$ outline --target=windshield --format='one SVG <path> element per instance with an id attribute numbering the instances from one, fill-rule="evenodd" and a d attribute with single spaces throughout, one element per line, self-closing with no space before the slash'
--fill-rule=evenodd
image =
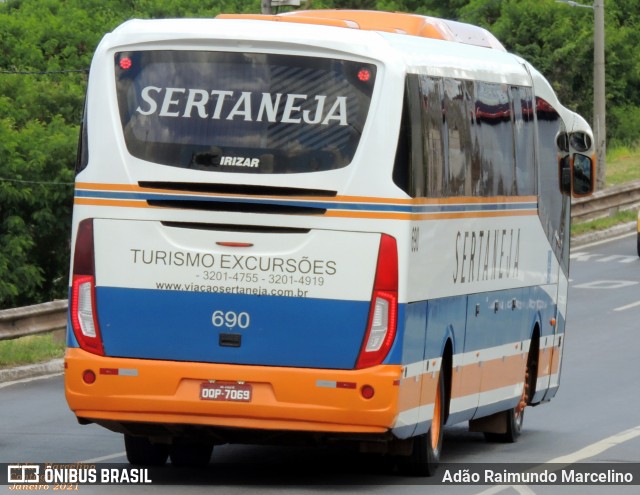
<path id="1" fill-rule="evenodd" d="M 376 72 L 376 65 L 337 59 L 268 54 L 191 51 L 138 51 L 117 53 L 114 60 L 119 110 L 128 153 L 138 158 L 160 164 L 193 169 L 241 173 L 299 173 L 342 168 L 350 163 L 357 148 L 367 115 Z"/>

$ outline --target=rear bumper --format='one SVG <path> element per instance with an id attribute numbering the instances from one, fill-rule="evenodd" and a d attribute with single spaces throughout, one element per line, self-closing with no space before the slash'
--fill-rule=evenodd
<path id="1" fill-rule="evenodd" d="M 96 356 L 76 348 L 68 348 L 65 357 L 65 387 L 68 404 L 79 419 L 113 425 L 132 423 L 143 423 L 168 426 L 173 425 L 192 425 L 260 430 L 367 434 L 372 433 L 379 434 L 388 432 L 394 424 L 398 411 L 398 396 L 402 367 L 398 365 L 379 366 L 363 370 L 336 370 L 197 363 L 104 357 Z M 211 380 L 223 382 L 245 382 L 252 385 L 252 402 L 223 402 L 200 399 L 200 385 Z M 91 370 L 98 376 L 93 384 L 84 383 L 82 376 L 85 370 Z M 363 385 L 373 386 L 375 393 L 371 399 L 365 399 L 361 393 Z"/>

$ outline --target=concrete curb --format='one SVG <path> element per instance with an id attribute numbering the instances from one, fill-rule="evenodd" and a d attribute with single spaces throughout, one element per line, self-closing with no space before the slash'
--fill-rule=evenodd
<path id="1" fill-rule="evenodd" d="M 35 364 L 0 370 L 0 383 L 9 382 L 49 375 L 62 373 L 64 369 L 64 359 L 56 359 L 48 362 Z M 618 225 L 608 229 L 586 234 L 572 238 L 571 242 L 573 248 L 578 247 L 602 240 L 616 237 L 636 230 L 636 222 L 629 222 L 629 223 Z"/>
<path id="2" fill-rule="evenodd" d="M 574 248 L 602 240 L 614 238 L 637 230 L 637 222 L 633 221 L 631 222 L 617 225 L 610 228 L 589 233 L 574 237 L 571 240 L 571 247 Z"/>
<path id="3" fill-rule="evenodd" d="M 64 360 L 61 358 L 46 362 L 5 369 L 0 369 L 0 383 L 17 381 L 32 378 L 49 375 L 59 374 L 63 372 L 64 368 Z"/>

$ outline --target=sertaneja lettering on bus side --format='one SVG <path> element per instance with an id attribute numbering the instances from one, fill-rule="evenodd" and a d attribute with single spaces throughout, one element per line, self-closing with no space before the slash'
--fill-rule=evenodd
<path id="1" fill-rule="evenodd" d="M 458 231 L 455 238 L 455 268 L 452 279 L 454 283 L 465 283 L 518 277 L 520 249 L 520 229 L 493 229 L 495 230 Z"/>

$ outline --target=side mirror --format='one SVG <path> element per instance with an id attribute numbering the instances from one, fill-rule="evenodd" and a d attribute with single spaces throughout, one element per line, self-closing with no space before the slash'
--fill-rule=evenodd
<path id="1" fill-rule="evenodd" d="M 594 164 L 590 157 L 577 153 L 573 155 L 573 164 L 572 168 L 573 172 L 573 184 L 572 191 L 574 196 L 584 196 L 592 193 L 594 189 Z"/>
<path id="2" fill-rule="evenodd" d="M 572 132 L 570 138 L 570 143 L 572 148 L 581 153 L 587 152 L 592 146 L 592 142 L 591 138 L 587 133 L 583 132 Z"/>

